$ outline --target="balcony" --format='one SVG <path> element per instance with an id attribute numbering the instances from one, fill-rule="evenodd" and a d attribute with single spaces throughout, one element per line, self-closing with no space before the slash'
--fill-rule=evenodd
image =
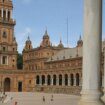
<path id="1" fill-rule="evenodd" d="M 10 20 L 3 18 L 0 17 L 0 23 L 6 24 L 15 25 L 16 23 L 17 22 L 13 19 L 8 19 Z"/>

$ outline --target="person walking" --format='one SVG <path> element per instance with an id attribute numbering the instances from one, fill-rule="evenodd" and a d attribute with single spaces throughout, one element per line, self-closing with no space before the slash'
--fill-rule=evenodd
<path id="1" fill-rule="evenodd" d="M 53 98 L 53 94 L 51 97 L 51 101 L 55 100 Z"/>
<path id="2" fill-rule="evenodd" d="M 43 96 L 43 102 L 45 102 L 45 96 Z"/>

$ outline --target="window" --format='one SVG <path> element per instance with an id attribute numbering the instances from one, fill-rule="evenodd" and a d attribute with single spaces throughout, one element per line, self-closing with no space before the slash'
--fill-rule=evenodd
<path id="1" fill-rule="evenodd" d="M 7 56 L 3 56 L 2 59 L 2 64 L 7 64 Z"/>
<path id="2" fill-rule="evenodd" d="M 0 11 L 0 18 L 1 16 L 1 9 Z"/>
<path id="3" fill-rule="evenodd" d="M 29 84 L 31 84 L 31 80 L 29 80 Z"/>
<path id="4" fill-rule="evenodd" d="M 3 33 L 3 38 L 7 38 L 7 35 L 5 31 Z"/>
<path id="5" fill-rule="evenodd" d="M 8 11 L 8 20 L 10 20 L 10 11 Z"/>
<path id="6" fill-rule="evenodd" d="M 39 85 L 40 83 L 40 77 L 38 76 L 36 76 L 36 84 Z"/>
<path id="7" fill-rule="evenodd" d="M 15 51 L 15 48 L 13 48 L 13 51 Z"/>
<path id="8" fill-rule="evenodd" d="M 3 47 L 3 51 L 6 51 L 6 47 Z"/>

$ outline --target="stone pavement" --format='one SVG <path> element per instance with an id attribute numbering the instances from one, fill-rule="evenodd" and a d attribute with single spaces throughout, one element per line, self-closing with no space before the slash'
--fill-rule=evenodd
<path id="1" fill-rule="evenodd" d="M 80 98 L 79 96 L 68 95 L 62 94 L 53 94 L 54 100 L 55 101 L 51 101 L 51 98 L 52 94 L 40 93 L 7 93 L 8 95 L 13 97 L 13 98 L 12 102 L 11 102 L 7 104 L 3 104 L 6 105 L 16 105 L 14 104 L 16 100 L 18 103 L 17 105 L 79 105 L 77 104 Z M 43 95 L 45 98 L 45 102 L 43 102 Z M 1 103 L 0 105 L 2 105 Z"/>

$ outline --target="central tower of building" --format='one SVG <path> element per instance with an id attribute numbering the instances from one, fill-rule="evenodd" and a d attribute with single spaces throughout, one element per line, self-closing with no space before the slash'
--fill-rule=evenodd
<path id="1" fill-rule="evenodd" d="M 17 69 L 17 44 L 14 34 L 14 27 L 16 23 L 13 19 L 12 17 L 13 5 L 11 0 L 0 0 L 0 70 L 5 70 L 3 69 L 9 70 L 13 70 Z"/>

